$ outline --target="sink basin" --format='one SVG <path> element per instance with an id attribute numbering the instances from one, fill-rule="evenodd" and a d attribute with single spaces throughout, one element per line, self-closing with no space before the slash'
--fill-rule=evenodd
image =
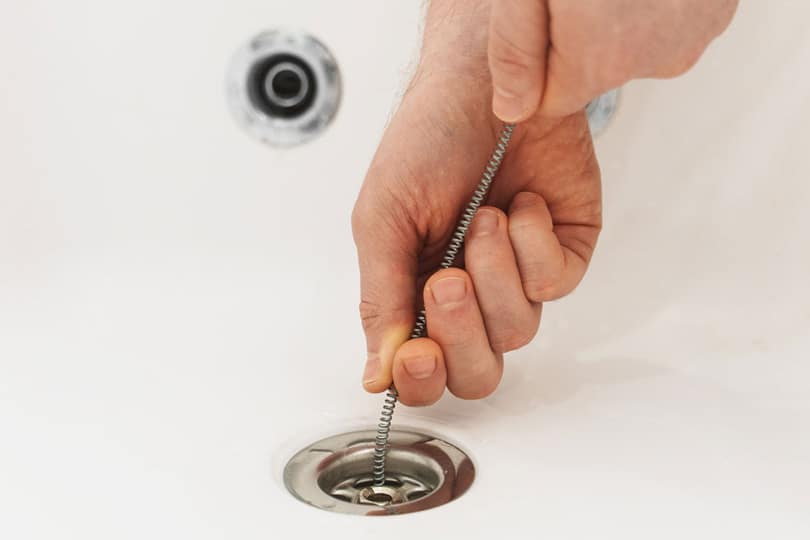
<path id="1" fill-rule="evenodd" d="M 329 436 L 373 427 L 383 398 L 363 393 L 360 383 L 365 347 L 356 310 L 360 290 L 348 217 L 369 161 L 415 59 L 421 10 L 417 2 L 335 2 L 225 1 L 124 2 L 36 0 L 7 6 L 0 32 L 0 318 L 0 537 L 11 539 L 242 538 L 477 538 L 509 533 L 516 538 L 807 538 L 810 534 L 810 181 L 810 71 L 810 3 L 743 2 L 732 28 L 688 75 L 672 81 L 638 81 L 624 87 L 616 116 L 596 141 L 604 180 L 606 224 L 590 273 L 574 295 L 547 306 L 540 335 L 531 346 L 507 356 L 505 379 L 495 395 L 477 403 L 447 397 L 429 409 L 398 407 L 394 425 L 438 434 L 467 451 L 475 465 L 475 480 L 464 497 L 429 511 L 377 519 L 326 512 L 296 500 L 284 487 L 283 467 L 298 450 Z M 340 66 L 343 92 L 338 113 L 326 129 L 307 144 L 281 149 L 259 143 L 232 120 L 225 93 L 225 74 L 233 52 L 257 32 L 281 24 L 303 28 L 327 46 Z"/>

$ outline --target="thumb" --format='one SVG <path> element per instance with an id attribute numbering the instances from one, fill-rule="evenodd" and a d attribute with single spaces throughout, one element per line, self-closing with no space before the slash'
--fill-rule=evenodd
<path id="1" fill-rule="evenodd" d="M 353 217 L 353 231 L 357 248 L 361 281 L 361 295 L 360 312 L 367 343 L 367 358 L 363 378 L 363 385 L 367 391 L 377 393 L 386 390 L 392 383 L 392 373 L 394 356 L 398 348 L 409 338 L 415 318 L 416 278 L 417 259 L 415 253 L 416 233 L 402 233 L 391 228 L 386 222 L 356 208 Z"/>
<path id="2" fill-rule="evenodd" d="M 549 39 L 547 10 L 545 0 L 499 0 L 493 3 L 491 12 L 488 51 L 489 65 L 493 83 L 493 111 L 503 122 L 521 122 L 534 114 L 540 102 L 545 80 L 546 60 Z"/>

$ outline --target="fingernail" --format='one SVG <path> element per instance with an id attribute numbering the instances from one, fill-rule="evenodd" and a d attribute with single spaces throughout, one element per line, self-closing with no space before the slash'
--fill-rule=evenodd
<path id="1" fill-rule="evenodd" d="M 529 107 L 527 106 L 522 97 L 502 88 L 497 87 L 494 89 L 493 102 L 493 111 L 503 122 L 516 122 L 523 119 Z"/>
<path id="2" fill-rule="evenodd" d="M 456 277 L 449 277 L 438 280 L 431 285 L 431 292 L 435 302 L 440 305 L 445 305 L 462 301 L 466 295 L 466 284 L 464 279 Z"/>
<path id="3" fill-rule="evenodd" d="M 368 356 L 365 368 L 363 377 L 363 381 L 364 385 L 370 384 L 376 381 L 381 369 L 381 362 L 379 356 L 375 354 Z"/>
<path id="4" fill-rule="evenodd" d="M 436 370 L 436 359 L 432 356 L 417 356 L 413 357 L 403 358 L 403 365 L 408 374 L 415 379 L 420 380 L 429 378 Z"/>
<path id="5" fill-rule="evenodd" d="M 496 232 L 499 224 L 499 216 L 495 211 L 487 209 L 482 209 L 477 212 L 474 221 L 474 228 L 473 232 L 474 236 L 482 236 Z"/>

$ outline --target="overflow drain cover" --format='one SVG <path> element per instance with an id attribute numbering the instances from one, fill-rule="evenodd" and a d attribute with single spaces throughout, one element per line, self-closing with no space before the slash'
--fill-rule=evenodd
<path id="1" fill-rule="evenodd" d="M 371 474 L 376 431 L 369 430 L 341 434 L 321 440 L 301 450 L 287 464 L 284 471 L 284 479 L 287 489 L 297 498 L 313 506 L 334 512 L 365 515 L 396 515 L 424 510 L 445 504 L 463 495 L 472 483 L 475 475 L 474 465 L 468 456 L 457 447 L 436 437 L 412 431 L 391 431 L 390 448 L 386 461 L 386 479 L 384 487 L 374 486 Z"/>

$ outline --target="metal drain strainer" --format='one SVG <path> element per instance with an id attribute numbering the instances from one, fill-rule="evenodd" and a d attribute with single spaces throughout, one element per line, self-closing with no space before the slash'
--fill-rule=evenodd
<path id="1" fill-rule="evenodd" d="M 287 464 L 284 471 L 284 481 L 289 491 L 299 499 L 313 506 L 335 512 L 365 515 L 387 515 L 408 513 L 440 506 L 457 498 L 467 491 L 474 478 L 475 471 L 471 459 L 456 446 L 433 436 L 413 431 L 393 431 L 390 440 L 390 450 L 387 457 L 385 486 L 375 486 L 371 473 L 376 431 L 369 430 L 341 434 L 318 441 L 297 453 Z"/>

